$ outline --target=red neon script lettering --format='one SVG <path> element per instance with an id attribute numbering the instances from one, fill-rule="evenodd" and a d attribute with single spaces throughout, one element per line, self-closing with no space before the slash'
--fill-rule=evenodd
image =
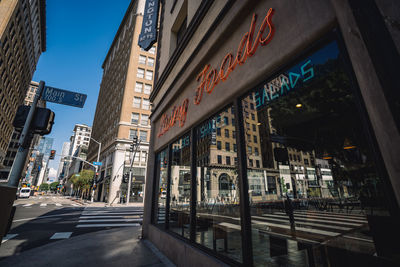
<path id="1" fill-rule="evenodd" d="M 197 76 L 196 81 L 200 82 L 196 90 L 194 101 L 194 105 L 200 105 L 203 95 L 204 90 L 209 94 L 211 94 L 217 84 L 221 81 L 225 81 L 236 67 L 245 63 L 248 57 L 252 57 L 255 53 L 259 45 L 264 46 L 268 44 L 273 38 L 275 31 L 274 25 L 272 23 L 272 18 L 274 11 L 271 7 L 261 24 L 253 43 L 253 39 L 254 35 L 257 18 L 256 14 L 253 15 L 249 31 L 244 34 L 239 44 L 235 59 L 232 58 L 234 57 L 230 52 L 225 56 L 220 65 L 219 72 L 208 63 Z M 269 31 L 267 36 L 263 37 L 266 27 L 268 27 Z"/>
<path id="2" fill-rule="evenodd" d="M 164 114 L 161 118 L 161 123 L 159 131 L 158 136 L 159 137 L 166 133 L 170 128 L 174 126 L 176 122 L 178 122 L 180 127 L 183 127 L 186 121 L 189 99 L 185 99 L 182 104 L 181 106 L 176 107 L 175 105 L 173 109 L 172 108 L 172 113 L 170 117 L 166 114 Z"/>

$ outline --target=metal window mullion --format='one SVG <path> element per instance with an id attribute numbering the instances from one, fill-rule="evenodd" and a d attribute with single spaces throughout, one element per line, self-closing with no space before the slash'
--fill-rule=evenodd
<path id="1" fill-rule="evenodd" d="M 240 200 L 241 235 L 242 237 L 242 248 L 243 266 L 253 266 L 253 258 L 251 230 L 251 215 L 250 211 L 248 190 L 247 169 L 247 162 L 246 145 L 245 138 L 244 127 L 240 127 L 244 124 L 242 109 L 241 100 L 237 98 L 234 102 L 234 113 L 236 118 L 235 120 L 236 142 L 237 146 L 238 168 L 238 173 Z"/>
<path id="2" fill-rule="evenodd" d="M 190 133 L 191 143 L 191 151 L 190 155 L 191 159 L 191 193 L 190 214 L 190 240 L 194 242 L 195 242 L 196 226 L 196 206 L 197 186 L 197 180 L 196 182 L 197 170 L 196 162 L 197 158 L 196 156 L 197 148 L 197 139 L 196 132 L 195 128 L 192 128 Z"/>
<path id="3" fill-rule="evenodd" d="M 171 172 L 172 154 L 172 144 L 170 144 L 168 145 L 167 158 L 167 190 L 166 201 L 165 220 L 165 228 L 168 229 L 169 227 L 169 222 L 170 202 L 171 178 Z"/>

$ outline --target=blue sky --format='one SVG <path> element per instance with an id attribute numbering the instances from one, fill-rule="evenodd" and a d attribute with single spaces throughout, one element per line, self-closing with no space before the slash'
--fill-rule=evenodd
<path id="1" fill-rule="evenodd" d="M 46 0 L 46 25 L 47 49 L 40 57 L 33 80 L 38 81 L 43 80 L 50 86 L 87 94 L 87 99 L 83 109 L 74 107 L 48 103 L 47 107 L 55 112 L 55 122 L 51 134 L 46 136 L 54 139 L 53 149 L 60 155 L 63 142 L 69 141 L 75 123 L 82 123 L 92 126 L 102 75 L 102 64 L 125 12 L 131 0 Z M 60 157 L 56 157 L 56 159 L 50 162 L 50 167 L 57 169 Z"/>

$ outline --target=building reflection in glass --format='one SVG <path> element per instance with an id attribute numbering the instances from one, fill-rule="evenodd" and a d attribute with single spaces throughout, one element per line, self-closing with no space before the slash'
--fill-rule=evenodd
<path id="1" fill-rule="evenodd" d="M 189 135 L 185 135 L 177 141 L 172 144 L 171 178 L 170 187 L 170 202 L 169 229 L 189 239 L 190 235 L 190 210 L 191 188 L 190 155 L 190 151 L 191 144 Z"/>
<path id="2" fill-rule="evenodd" d="M 353 253 L 374 257 L 378 249 L 369 225 L 374 215 L 388 216 L 383 200 L 383 185 L 376 170 L 357 107 L 358 103 L 350 87 L 350 81 L 344 70 L 343 61 L 336 42 L 332 42 L 256 89 L 242 99 L 242 108 L 245 132 L 249 194 L 252 219 L 254 265 L 261 266 L 275 262 L 278 256 L 285 256 L 290 261 L 300 257 L 306 259 L 314 247 L 324 243 L 327 247 L 345 248 Z"/>
<path id="3" fill-rule="evenodd" d="M 157 204 L 158 202 L 157 217 L 156 215 L 157 220 L 157 224 L 161 224 L 164 225 L 165 223 L 166 202 L 167 190 L 167 167 L 168 163 L 167 156 L 167 149 L 164 150 L 157 154 L 157 171 L 156 175 L 157 175 L 159 180 L 158 189 L 158 199 Z"/>
<path id="4" fill-rule="evenodd" d="M 239 191 L 237 165 L 237 152 L 235 126 L 234 110 L 230 107 L 224 111 L 209 119 L 202 124 L 196 129 L 197 137 L 197 163 L 197 178 L 196 233 L 196 242 L 222 254 L 241 262 L 242 260 L 240 215 L 239 206 Z"/>

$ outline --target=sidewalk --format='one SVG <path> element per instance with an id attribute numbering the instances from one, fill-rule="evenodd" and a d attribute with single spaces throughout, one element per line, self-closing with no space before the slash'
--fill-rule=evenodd
<path id="1" fill-rule="evenodd" d="M 141 227 L 127 227 L 90 233 L 55 242 L 26 251 L 16 256 L 12 256 L 0 261 L 0 266 L 26 267 L 27 266 L 33 267 L 52 266 L 62 267 L 81 266 L 89 267 L 128 266 L 150 266 L 154 267 L 171 266 L 175 266 L 150 243 L 139 239 L 141 232 Z"/>

